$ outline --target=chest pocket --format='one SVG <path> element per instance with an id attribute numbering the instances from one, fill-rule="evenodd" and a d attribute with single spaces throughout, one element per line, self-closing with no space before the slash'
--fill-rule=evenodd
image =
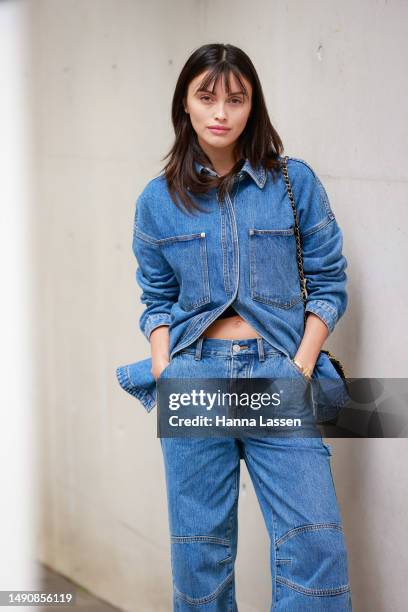
<path id="1" fill-rule="evenodd" d="M 180 306 L 183 310 L 190 311 L 196 309 L 209 302 L 211 298 L 210 293 L 207 250 L 206 240 L 206 236 L 205 232 L 175 236 L 158 240 L 163 253 L 173 270 L 180 286 L 180 291 L 178 300 Z"/>
<path id="2" fill-rule="evenodd" d="M 286 229 L 249 229 L 250 284 L 251 299 L 282 308 L 290 308 L 302 299 L 297 260 L 296 240 L 293 227 Z"/>

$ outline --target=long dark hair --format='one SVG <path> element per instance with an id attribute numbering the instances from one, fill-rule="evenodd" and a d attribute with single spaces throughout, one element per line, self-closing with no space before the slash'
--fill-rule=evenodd
<path id="1" fill-rule="evenodd" d="M 218 198 L 222 201 L 234 182 L 234 176 L 241 168 L 246 157 L 254 167 L 261 163 L 266 170 L 271 170 L 273 179 L 275 174 L 280 172 L 279 156 L 283 151 L 283 144 L 269 117 L 260 81 L 254 66 L 247 54 L 238 47 L 228 44 L 213 43 L 204 45 L 195 50 L 188 59 L 181 71 L 174 92 L 172 104 L 172 121 L 175 132 L 175 141 L 170 151 L 161 161 L 171 157 L 163 169 L 172 200 L 180 208 L 179 199 L 181 204 L 181 208 L 188 212 L 200 210 L 205 212 L 191 196 L 197 195 L 204 196 L 214 187 L 218 189 Z M 251 111 L 245 128 L 235 144 L 234 157 L 238 160 L 227 175 L 220 177 L 196 173 L 195 161 L 211 168 L 211 162 L 199 144 L 196 133 L 191 123 L 189 114 L 185 112 L 183 102 L 187 98 L 188 84 L 204 70 L 210 70 L 199 86 L 207 89 L 213 81 L 213 92 L 219 78 L 223 75 L 228 95 L 230 91 L 229 74 L 233 73 L 242 88 L 242 93 L 247 94 L 246 88 L 240 77 L 242 74 L 252 85 L 252 102 Z"/>

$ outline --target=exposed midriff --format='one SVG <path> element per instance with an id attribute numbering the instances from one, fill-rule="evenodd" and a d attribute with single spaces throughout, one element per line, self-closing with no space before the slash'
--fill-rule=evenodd
<path id="1" fill-rule="evenodd" d="M 208 337 L 224 339 L 246 339 L 260 337 L 257 331 L 243 318 L 238 314 L 232 306 L 229 306 L 202 334 L 203 337 Z"/>

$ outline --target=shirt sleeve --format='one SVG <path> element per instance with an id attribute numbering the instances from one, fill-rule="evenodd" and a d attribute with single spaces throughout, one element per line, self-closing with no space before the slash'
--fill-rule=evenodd
<path id="1" fill-rule="evenodd" d="M 305 276 L 307 293 L 306 312 L 311 312 L 318 316 L 326 325 L 330 334 L 334 329 L 336 324 L 344 313 L 348 303 L 346 270 L 348 263 L 343 253 L 343 235 L 331 206 L 325 189 L 322 183 L 310 166 L 302 161 L 303 166 L 294 181 L 293 191 L 298 211 L 304 272 Z"/>
<path id="2" fill-rule="evenodd" d="M 152 229 L 146 222 L 141 223 L 142 216 L 139 212 L 148 205 L 148 198 L 143 192 L 137 200 L 134 220 L 132 249 L 137 261 L 136 280 L 142 292 L 140 297 L 141 303 L 146 306 L 139 319 L 139 327 L 146 338 L 150 341 L 150 336 L 153 330 L 159 326 L 171 324 L 171 310 L 175 302 L 177 302 L 180 289 L 179 284 L 171 267 L 163 255 L 157 240 L 151 235 Z M 144 222 L 148 217 L 144 210 L 143 218 Z"/>

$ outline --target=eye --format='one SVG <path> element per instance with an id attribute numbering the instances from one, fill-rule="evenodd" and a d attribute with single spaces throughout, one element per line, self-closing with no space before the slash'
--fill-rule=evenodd
<path id="1" fill-rule="evenodd" d="M 230 101 L 235 101 L 239 103 L 239 104 L 243 102 L 242 101 L 241 98 L 234 98 Z"/>
<path id="2" fill-rule="evenodd" d="M 206 95 L 202 96 L 201 95 L 200 100 L 210 100 L 210 96 Z"/>

